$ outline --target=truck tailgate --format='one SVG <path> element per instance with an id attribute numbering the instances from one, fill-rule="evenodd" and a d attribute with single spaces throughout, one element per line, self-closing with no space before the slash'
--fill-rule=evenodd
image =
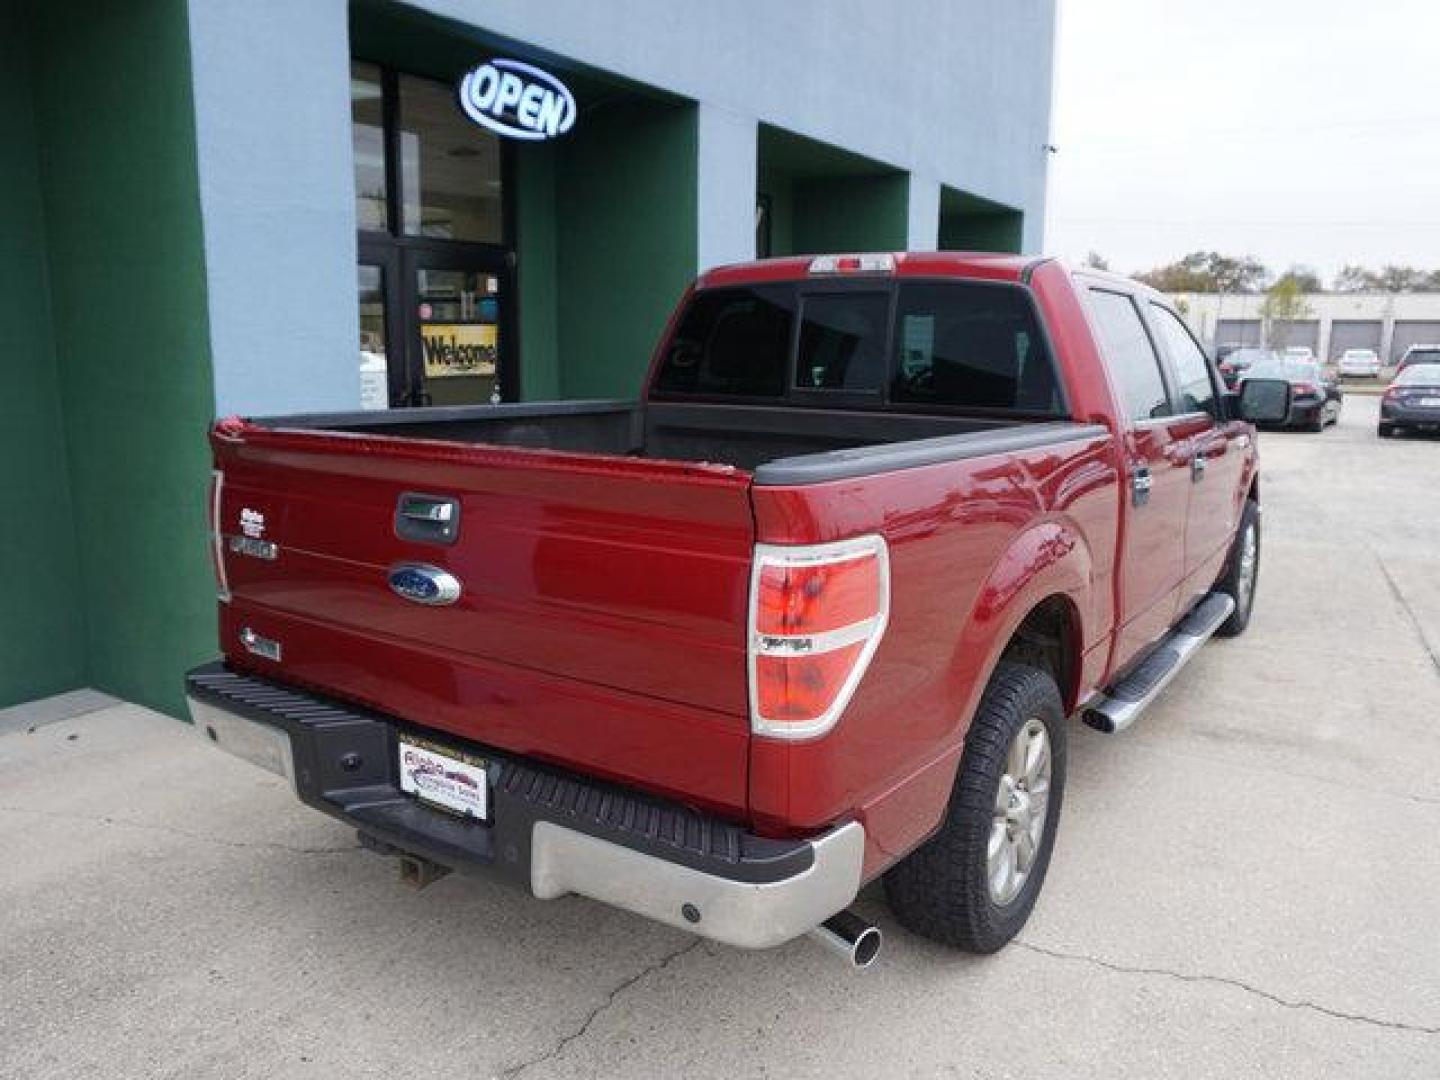
<path id="1" fill-rule="evenodd" d="M 753 535 L 748 474 L 732 468 L 229 423 L 212 434 L 217 471 L 216 528 L 229 602 L 221 604 L 222 642 L 233 665 L 375 707 L 409 722 L 733 813 L 745 811 L 748 741 L 744 626 Z M 459 533 L 451 544 L 400 538 L 395 524 L 399 499 L 413 493 L 457 501 Z M 444 607 L 418 603 L 391 590 L 390 571 L 403 562 L 447 570 L 462 586 L 458 599 Z"/>

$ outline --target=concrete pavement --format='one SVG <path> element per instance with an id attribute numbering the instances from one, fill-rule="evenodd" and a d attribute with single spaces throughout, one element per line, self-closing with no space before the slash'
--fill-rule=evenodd
<path id="1" fill-rule="evenodd" d="M 861 907 L 887 929 L 887 950 L 875 969 L 853 974 L 806 940 L 760 955 L 733 952 L 574 897 L 542 904 L 501 886 L 451 877 L 418 894 L 400 885 L 392 863 L 358 849 L 351 831 L 298 805 L 281 782 L 209 749 L 179 724 L 124 704 L 36 726 L 8 723 L 0 743 L 0 1077 L 642 1077 L 1275 1077 L 1440 1075 L 1440 504 L 1440 440 L 1377 440 L 1374 399 L 1351 398 L 1337 431 L 1262 435 L 1265 538 L 1257 613 L 1245 637 L 1209 645 L 1135 729 L 1115 739 L 1073 726 L 1070 789 L 1047 890 L 1021 940 L 991 959 L 959 956 L 904 934 L 871 889 Z"/>

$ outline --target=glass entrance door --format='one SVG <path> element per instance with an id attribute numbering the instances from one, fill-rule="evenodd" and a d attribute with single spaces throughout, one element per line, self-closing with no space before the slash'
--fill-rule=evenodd
<path id="1" fill-rule="evenodd" d="M 405 250 L 402 260 L 408 306 L 406 404 L 444 406 L 484 404 L 514 399 L 509 390 L 509 375 L 502 360 L 508 345 L 509 269 L 505 258 L 488 251 Z"/>

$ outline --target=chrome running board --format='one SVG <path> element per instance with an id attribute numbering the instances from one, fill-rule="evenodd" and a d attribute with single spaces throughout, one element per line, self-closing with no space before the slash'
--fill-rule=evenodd
<path id="1" fill-rule="evenodd" d="M 1227 594 L 1212 592 L 1196 605 L 1135 670 L 1108 690 L 1091 699 L 1083 708 L 1082 717 L 1086 723 L 1100 731 L 1113 734 L 1125 730 L 1146 709 L 1235 609 L 1235 600 Z"/>

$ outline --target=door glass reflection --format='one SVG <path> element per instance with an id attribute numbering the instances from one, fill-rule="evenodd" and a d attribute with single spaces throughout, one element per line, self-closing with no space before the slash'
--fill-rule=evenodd
<path id="1" fill-rule="evenodd" d="M 361 264 L 358 268 L 358 293 L 360 336 L 359 349 L 359 370 L 361 409 L 386 409 L 389 405 L 387 354 L 387 339 L 384 298 L 384 276 L 381 267 Z"/>
<path id="2" fill-rule="evenodd" d="M 499 400 L 497 362 L 499 347 L 499 279 L 486 271 L 419 269 L 416 282 L 423 367 L 423 404 L 440 406 L 488 403 Z"/>

